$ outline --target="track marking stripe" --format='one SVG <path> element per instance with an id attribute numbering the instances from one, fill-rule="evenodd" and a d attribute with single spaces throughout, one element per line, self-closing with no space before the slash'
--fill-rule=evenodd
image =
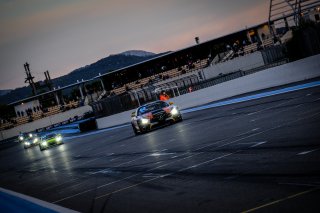
<path id="1" fill-rule="evenodd" d="M 313 149 L 315 150 L 311 150 L 298 153 L 297 155 L 305 155 L 316 151 L 320 149 Z"/>
<path id="2" fill-rule="evenodd" d="M 251 148 L 261 145 L 267 142 L 265 141 L 263 142 L 259 142 L 254 145 L 251 146 Z"/>
<path id="3" fill-rule="evenodd" d="M 231 153 L 226 154 L 212 159 L 198 164 L 181 169 L 176 172 L 174 172 L 158 176 L 148 180 L 140 182 L 136 184 L 125 187 L 103 195 L 95 197 L 96 200 L 106 196 L 126 190 L 143 184 L 156 180 L 162 178 L 173 175 L 180 172 L 188 170 L 192 168 L 194 168 L 202 165 L 207 164 L 212 162 L 229 156 L 236 153 L 240 152 L 242 150 L 238 150 L 238 151 Z"/>
<path id="4" fill-rule="evenodd" d="M 187 113 L 206 109 L 233 104 L 253 100 L 259 99 L 276 95 L 283 94 L 295 91 L 311 88 L 315 87 L 320 86 L 320 81 L 315 81 L 313 82 L 307 83 L 299 85 L 287 87 L 285 88 L 260 93 L 243 97 L 237 98 L 232 99 L 215 103 L 205 105 L 191 108 L 189 109 L 182 110 L 183 113 Z"/>
<path id="5" fill-rule="evenodd" d="M 303 191 L 299 193 L 294 194 L 281 199 L 276 200 L 272 202 L 267 203 L 262 205 L 248 210 L 242 211 L 242 213 L 247 213 L 251 212 L 256 211 L 263 208 L 276 204 L 290 199 L 301 196 L 302 195 L 316 191 L 319 188 L 315 188 L 313 189 L 308 190 L 304 191 Z"/>

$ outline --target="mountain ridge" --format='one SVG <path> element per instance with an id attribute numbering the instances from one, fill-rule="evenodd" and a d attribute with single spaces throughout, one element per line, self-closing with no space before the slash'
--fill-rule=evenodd
<path id="1" fill-rule="evenodd" d="M 100 74 L 104 74 L 116 70 L 142 62 L 162 55 L 168 53 L 168 52 L 161 53 L 157 54 L 141 50 L 129 50 L 118 54 L 110 55 L 97 61 L 93 63 L 76 69 L 72 71 L 65 75 L 52 79 L 55 86 L 56 87 L 60 86 L 61 87 L 75 83 L 79 80 L 85 80 L 90 79 Z M 11 90 L 10 92 L 0 97 L 0 104 L 8 104 L 31 96 L 31 90 L 30 86 L 26 86 Z M 138 55 L 146 55 L 144 56 L 136 56 Z"/>
<path id="2" fill-rule="evenodd" d="M 133 56 L 146 57 L 153 56 L 157 54 L 151 52 L 139 50 L 129 50 L 118 54 L 119 55 Z"/>
<path id="3" fill-rule="evenodd" d="M 0 90 L 0 96 L 6 95 L 7 94 L 13 90 L 9 89 L 3 89 L 5 90 Z"/>

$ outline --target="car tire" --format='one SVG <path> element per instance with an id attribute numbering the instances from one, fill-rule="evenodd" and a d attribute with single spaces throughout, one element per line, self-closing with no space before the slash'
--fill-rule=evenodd
<path id="1" fill-rule="evenodd" d="M 132 127 L 132 128 L 135 135 L 136 136 L 140 134 L 134 126 L 133 124 Z"/>
<path id="2" fill-rule="evenodd" d="M 174 122 L 176 123 L 184 121 L 183 120 L 182 116 L 180 115 L 176 121 Z"/>
<path id="3" fill-rule="evenodd" d="M 140 128 L 140 134 L 144 134 L 150 132 L 151 130 L 150 124 L 149 126 L 147 126 L 144 128 Z"/>

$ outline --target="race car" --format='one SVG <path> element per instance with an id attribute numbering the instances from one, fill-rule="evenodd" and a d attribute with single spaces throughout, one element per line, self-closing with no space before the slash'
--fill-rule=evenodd
<path id="1" fill-rule="evenodd" d="M 47 134 L 42 136 L 39 145 L 40 150 L 42 151 L 49 148 L 50 147 L 57 145 L 59 145 L 63 144 L 63 138 L 61 134 L 53 133 L 49 133 Z"/>
<path id="2" fill-rule="evenodd" d="M 38 145 L 40 141 L 39 137 L 35 134 L 33 133 L 29 133 L 27 134 L 20 134 L 19 139 L 19 140 L 24 143 L 23 144 L 25 149 Z"/>
<path id="3" fill-rule="evenodd" d="M 23 142 L 23 141 L 27 136 L 28 135 L 24 133 L 20 133 L 18 137 L 19 142 Z"/>
<path id="4" fill-rule="evenodd" d="M 164 101 L 156 101 L 141 106 L 134 111 L 131 115 L 131 122 L 133 130 L 136 136 L 137 135 L 146 132 L 156 127 L 157 127 L 170 123 L 175 123 L 181 121 L 182 121 L 182 117 L 178 107 L 174 105 L 172 104 L 174 103 L 168 103 Z"/>

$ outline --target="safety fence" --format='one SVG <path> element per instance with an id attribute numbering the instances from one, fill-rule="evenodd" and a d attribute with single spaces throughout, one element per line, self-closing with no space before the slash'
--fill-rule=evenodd
<path id="1" fill-rule="evenodd" d="M 240 71 L 217 77 L 216 78 L 202 81 L 199 81 L 198 77 L 192 76 L 188 78 L 181 79 L 156 87 L 143 88 L 142 90 L 129 91 L 125 94 L 106 98 L 97 102 L 92 103 L 93 110 L 97 118 L 102 117 L 108 116 L 122 112 L 134 109 L 146 103 L 154 101 L 159 100 L 160 93 L 164 92 L 170 96 L 171 98 L 186 94 L 187 93 L 192 92 L 221 83 L 235 79 L 241 77 L 244 73 Z"/>
<path id="2" fill-rule="evenodd" d="M 91 104 L 96 118 L 108 116 L 122 112 L 134 109 L 146 103 L 158 100 L 160 93 L 164 92 L 172 98 L 212 86 L 247 75 L 272 67 L 287 63 L 288 61 L 286 57 L 284 46 L 278 44 L 278 46 L 267 48 L 262 51 L 265 64 L 266 65 L 245 71 L 239 70 L 226 74 L 222 74 L 216 77 L 208 79 L 204 79 L 203 68 L 193 73 L 188 76 L 165 83 L 162 84 L 152 85 L 134 90 L 130 90 L 125 93 L 120 95 L 110 96 Z"/>

